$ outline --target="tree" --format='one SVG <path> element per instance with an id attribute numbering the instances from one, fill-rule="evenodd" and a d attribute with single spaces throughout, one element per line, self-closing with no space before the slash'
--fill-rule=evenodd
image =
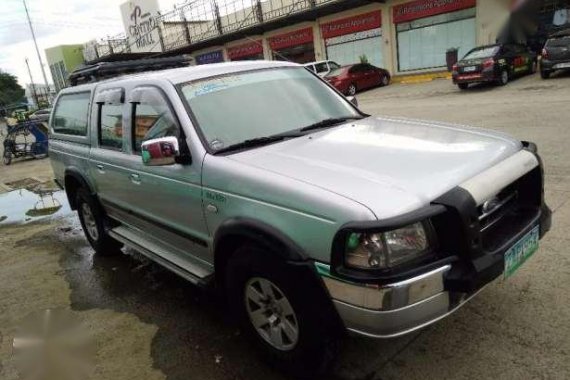
<path id="1" fill-rule="evenodd" d="M 6 106 L 16 102 L 22 101 L 25 92 L 23 88 L 18 84 L 17 79 L 14 75 L 5 72 L 0 69 L 0 106 Z"/>

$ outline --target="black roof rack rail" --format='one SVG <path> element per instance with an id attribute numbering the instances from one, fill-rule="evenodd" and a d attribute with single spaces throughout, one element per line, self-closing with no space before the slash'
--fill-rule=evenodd
<path id="1" fill-rule="evenodd" d="M 124 75 L 151 71 L 155 71 L 189 66 L 193 59 L 187 55 L 180 55 L 178 56 L 155 58 L 144 58 L 131 60 L 110 62 L 101 62 L 89 65 L 80 66 L 69 75 L 70 85 L 75 86 L 80 84 L 96 82 L 107 79 Z"/>

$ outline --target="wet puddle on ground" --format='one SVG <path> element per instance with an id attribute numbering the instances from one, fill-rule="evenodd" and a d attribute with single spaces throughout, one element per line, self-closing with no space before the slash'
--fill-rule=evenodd
<path id="1" fill-rule="evenodd" d="M 69 206 L 65 192 L 60 190 L 37 188 L 39 189 L 20 189 L 0 194 L 0 226 L 11 224 L 22 224 L 69 215 L 72 212 Z"/>

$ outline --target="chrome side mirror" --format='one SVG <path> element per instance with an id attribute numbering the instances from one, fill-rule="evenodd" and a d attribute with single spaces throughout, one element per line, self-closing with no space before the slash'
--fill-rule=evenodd
<path id="1" fill-rule="evenodd" d="M 354 96 L 347 96 L 347 100 L 351 103 L 356 107 L 358 107 L 358 102 L 356 97 Z"/>
<path id="2" fill-rule="evenodd" d="M 176 158 L 180 156 L 179 142 L 177 137 L 170 136 L 168 137 L 162 137 L 142 142 L 141 147 L 142 160 L 145 166 L 161 166 L 176 164 Z"/>

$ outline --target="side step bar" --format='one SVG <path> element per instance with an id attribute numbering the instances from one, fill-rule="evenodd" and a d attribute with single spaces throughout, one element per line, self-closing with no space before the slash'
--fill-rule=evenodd
<path id="1" fill-rule="evenodd" d="M 126 226 L 122 225 L 112 229 L 108 232 L 111 237 L 142 254 L 148 258 L 196 285 L 203 287 L 207 287 L 213 280 L 213 268 L 208 268 L 205 266 L 184 261 L 183 265 L 191 268 L 192 272 L 178 264 L 167 258 L 170 257 L 177 257 L 176 254 L 159 244 L 149 239 L 142 234 L 135 230 Z"/>

